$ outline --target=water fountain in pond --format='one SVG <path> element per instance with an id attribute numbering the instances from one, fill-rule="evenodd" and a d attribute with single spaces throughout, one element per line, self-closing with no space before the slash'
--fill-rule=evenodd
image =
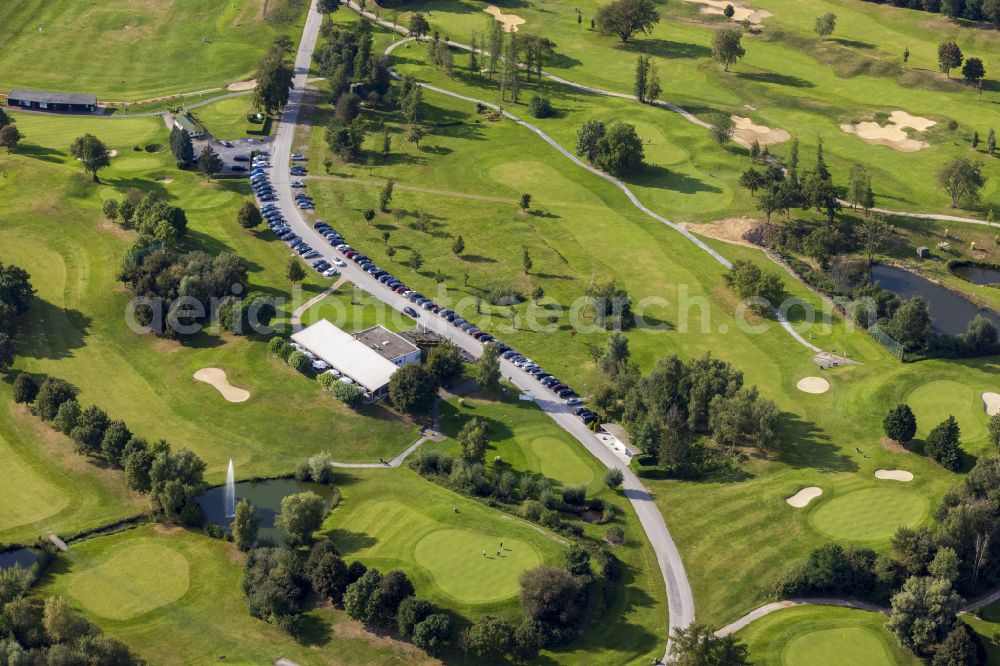
<path id="1" fill-rule="evenodd" d="M 235 505 L 236 501 L 235 482 L 234 468 L 233 461 L 230 459 L 228 466 L 224 498 L 225 517 L 230 518 L 235 517 Z"/>

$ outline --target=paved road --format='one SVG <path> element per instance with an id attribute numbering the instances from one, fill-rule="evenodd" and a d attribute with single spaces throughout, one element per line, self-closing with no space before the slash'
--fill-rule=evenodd
<path id="1" fill-rule="evenodd" d="M 272 147 L 272 168 L 271 181 L 279 195 L 278 205 L 293 230 L 329 259 L 340 255 L 312 227 L 311 221 L 292 203 L 293 195 L 288 172 L 295 133 L 305 91 L 306 78 L 321 20 L 313 0 L 295 61 L 294 89 L 281 117 Z M 669 607 L 669 622 L 671 627 L 685 627 L 694 621 L 694 601 L 681 558 L 658 508 L 651 495 L 632 471 L 625 466 L 623 487 L 625 495 L 632 504 L 653 547 L 665 583 Z M 621 467 L 621 461 L 560 401 L 532 377 L 506 361 L 501 361 L 501 369 L 504 376 L 522 391 L 536 396 L 536 404 L 606 466 Z M 355 285 L 398 311 L 411 304 L 408 300 L 389 290 L 351 261 L 341 271 Z M 450 340 L 473 356 L 478 357 L 482 352 L 482 345 L 441 318 L 422 311 L 418 322 L 426 328 Z M 692 236 L 692 240 L 709 252 L 715 252 Z"/>

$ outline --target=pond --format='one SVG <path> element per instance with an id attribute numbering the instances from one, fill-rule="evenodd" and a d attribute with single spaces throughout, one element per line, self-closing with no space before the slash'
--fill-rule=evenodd
<path id="1" fill-rule="evenodd" d="M 918 295 L 927 303 L 934 331 L 940 334 L 954 335 L 966 332 L 968 325 L 979 313 L 990 319 L 1000 327 L 1000 315 L 992 310 L 978 307 L 955 292 L 934 283 L 920 276 L 897 267 L 882 265 L 875 265 L 872 270 L 872 277 L 885 289 L 905 299 Z"/>
<path id="2" fill-rule="evenodd" d="M 271 541 L 277 545 L 284 545 L 284 532 L 275 526 L 275 519 L 280 510 L 281 499 L 289 495 L 311 491 L 326 499 L 331 507 L 333 502 L 333 489 L 325 485 L 308 482 L 301 482 L 294 479 L 275 479 L 259 481 L 246 481 L 235 484 L 237 501 L 246 498 L 256 509 L 260 519 L 258 539 Z M 217 525 L 223 529 L 228 529 L 232 520 L 225 515 L 225 485 L 207 490 L 197 501 L 204 511 L 206 523 Z"/>
<path id="3" fill-rule="evenodd" d="M 1000 271 L 999 269 L 971 264 L 957 265 L 951 269 L 953 273 L 972 283 L 979 285 L 989 285 L 1000 284 Z"/>
<path id="4" fill-rule="evenodd" d="M 40 558 L 40 553 L 34 550 L 27 548 L 19 548 L 21 549 L 12 550 L 0 553 L 0 569 L 12 568 L 15 564 L 19 564 L 25 569 L 30 568 L 32 564 Z"/>
<path id="5" fill-rule="evenodd" d="M 591 509 L 587 509 L 576 514 L 585 522 L 588 523 L 598 523 L 603 519 L 604 515 L 602 511 Z"/>

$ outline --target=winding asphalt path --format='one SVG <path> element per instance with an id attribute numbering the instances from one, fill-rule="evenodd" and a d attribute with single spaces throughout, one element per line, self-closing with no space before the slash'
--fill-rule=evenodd
<path id="1" fill-rule="evenodd" d="M 339 254 L 312 227 L 298 208 L 294 206 L 289 173 L 290 160 L 303 101 L 307 76 L 321 20 L 314 1 L 309 12 L 295 61 L 294 86 L 280 120 L 272 147 L 272 182 L 279 195 L 277 203 L 292 229 L 330 260 Z M 694 619 L 694 600 L 681 557 L 652 496 L 629 467 L 623 467 L 623 492 L 633 506 L 656 555 L 667 593 L 670 627 L 687 627 Z M 607 467 L 622 467 L 621 462 L 571 411 L 570 407 L 555 399 L 544 386 L 509 362 L 501 361 L 503 375 L 523 392 L 534 396 L 537 405 Z M 351 261 L 340 272 L 358 287 L 398 311 L 410 305 L 409 301 L 384 286 Z M 422 313 L 419 322 L 422 326 L 450 340 L 474 357 L 479 357 L 483 350 L 482 344 L 430 313 Z M 692 240 L 709 252 L 715 252 L 692 236 Z M 667 636 L 665 659 L 669 654 L 670 644 Z M 543 135 L 556 148 L 555 142 Z"/>

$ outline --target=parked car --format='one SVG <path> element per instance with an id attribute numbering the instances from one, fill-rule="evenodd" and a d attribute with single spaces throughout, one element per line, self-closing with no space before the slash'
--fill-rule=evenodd
<path id="1" fill-rule="evenodd" d="M 245 155 L 235 155 L 234 157 L 233 155 L 233 160 L 239 162 L 245 162 L 249 161 L 249 157 Z"/>
<path id="2" fill-rule="evenodd" d="M 411 307 L 408 306 L 403 308 L 403 312 L 409 316 L 413 318 L 418 318 L 419 314 Z"/>

